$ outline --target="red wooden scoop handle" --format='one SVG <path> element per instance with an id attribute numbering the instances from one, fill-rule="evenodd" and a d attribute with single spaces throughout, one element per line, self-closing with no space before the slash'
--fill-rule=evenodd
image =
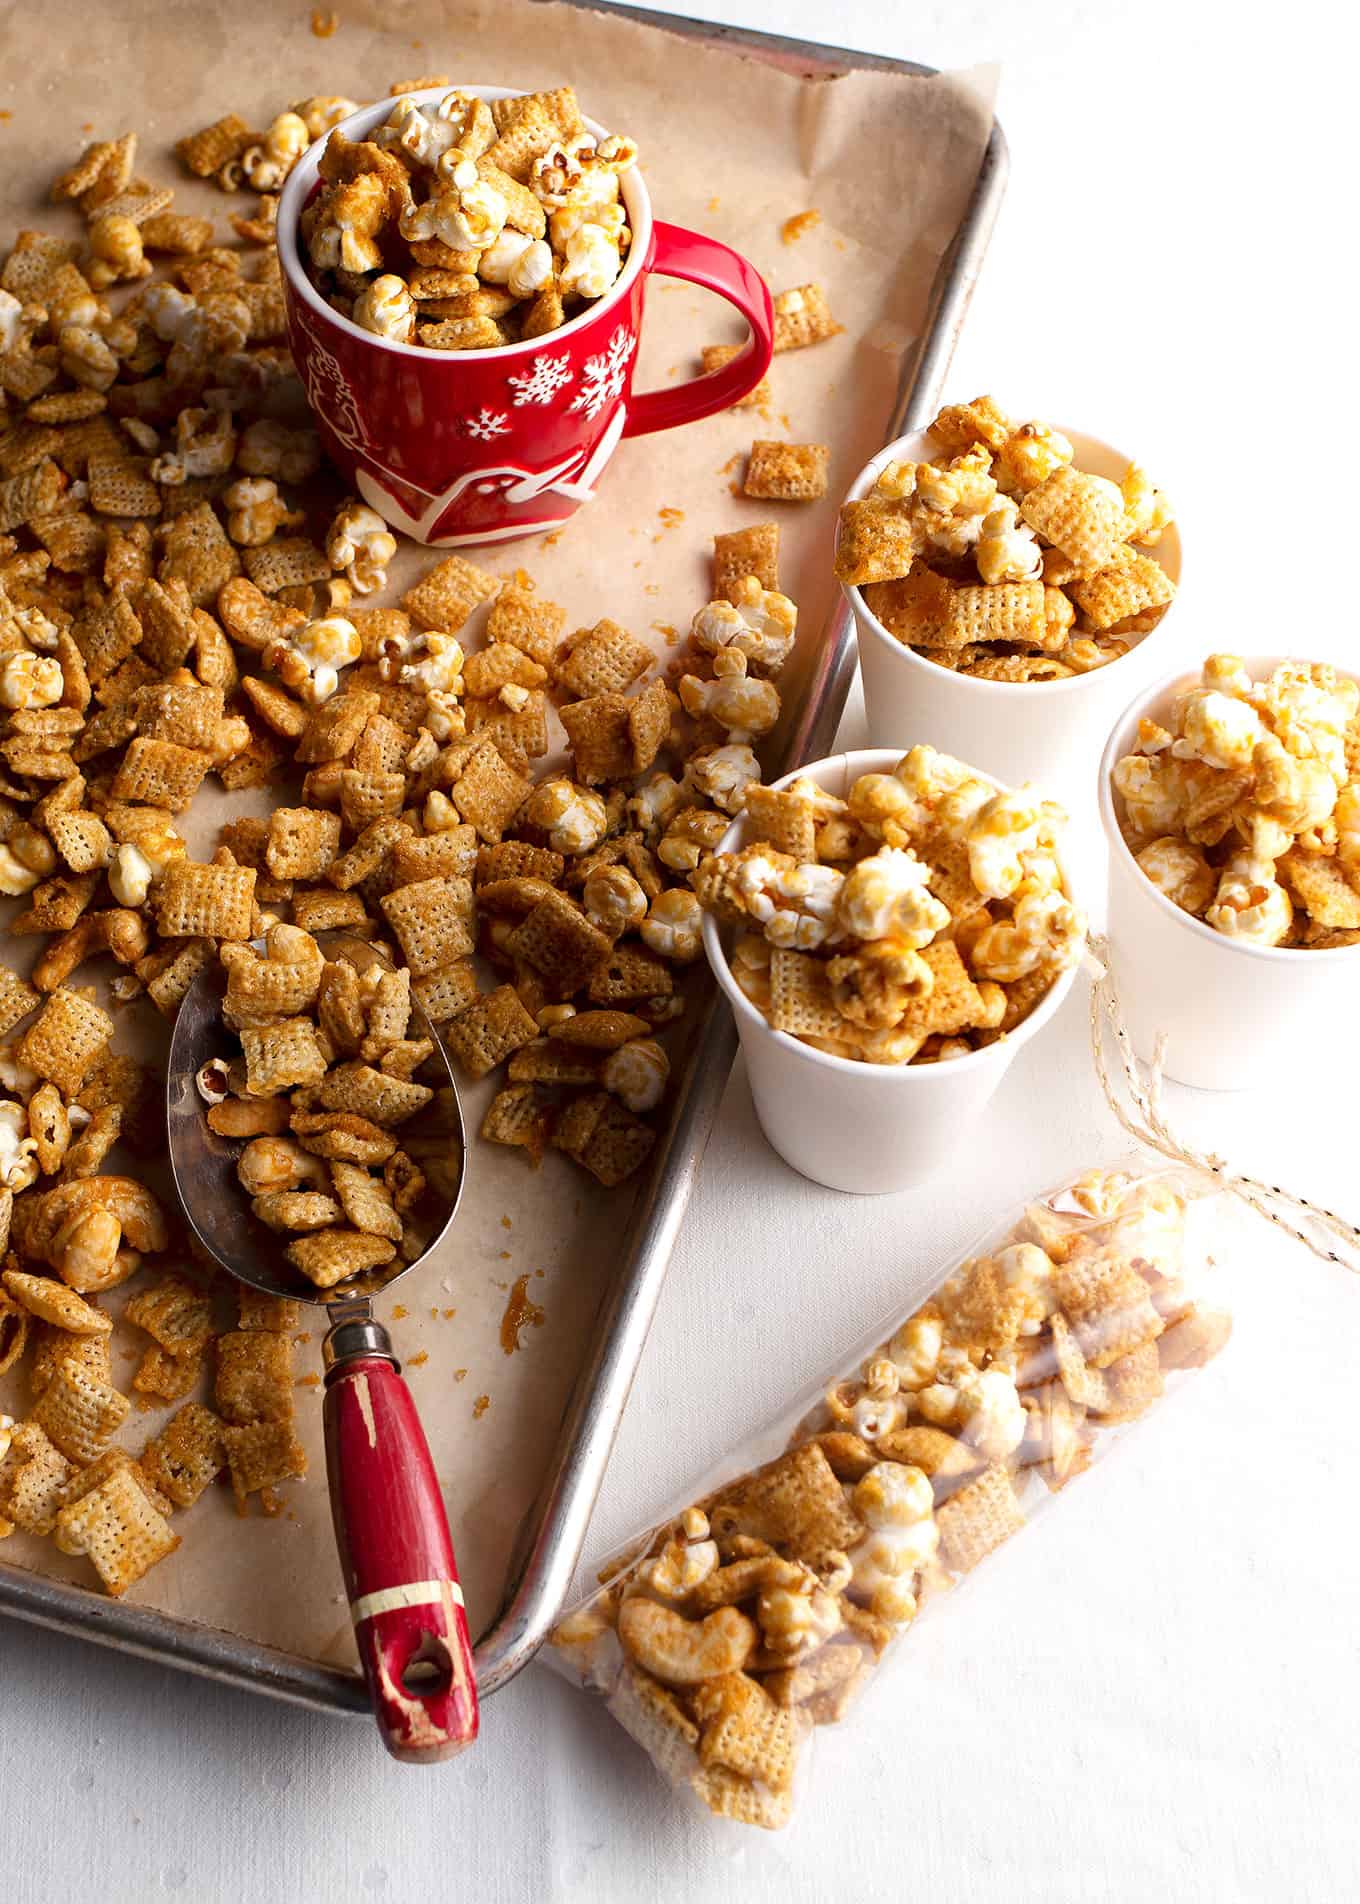
<path id="1" fill-rule="evenodd" d="M 327 1373 L 324 1415 L 328 1474 L 335 1529 L 362 1664 L 380 1731 L 392 1756 L 407 1762 L 431 1763 L 454 1756 L 478 1736 L 478 1706 L 470 1641 L 446 1514 L 429 1450 L 411 1395 L 394 1361 L 378 1352 L 337 1360 Z M 385 1339 L 376 1324 L 363 1324 L 369 1345 Z"/>

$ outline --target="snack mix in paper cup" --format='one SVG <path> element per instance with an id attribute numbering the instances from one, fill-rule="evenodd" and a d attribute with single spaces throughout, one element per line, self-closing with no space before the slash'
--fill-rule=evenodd
<path id="1" fill-rule="evenodd" d="M 994 682 L 1038 685 L 1088 673 L 1119 659 L 1161 620 L 1176 591 L 1173 579 L 1149 551 L 1174 521 L 1166 499 L 1139 465 L 1130 462 L 1120 483 L 1075 468 L 1073 443 L 1046 423 L 1014 423 L 988 395 L 942 409 L 926 433 L 939 452 L 925 459 L 884 461 L 869 492 L 841 506 L 835 572 L 891 636 L 942 668 Z"/>
<path id="2" fill-rule="evenodd" d="M 1329 950 L 1360 941 L 1360 684 L 1327 664 L 1285 660 L 1256 680 L 1242 658 L 1218 653 L 1206 660 L 1199 680 L 1174 697 L 1165 726 L 1153 717 L 1139 719 L 1136 745 L 1112 767 L 1116 815 L 1123 838 L 1143 874 L 1173 904 L 1228 939 L 1253 946 Z"/>
<path id="3" fill-rule="evenodd" d="M 722 1816 L 772 1829 L 789 1820 L 799 1759 L 815 1726 L 840 1722 L 862 1683 L 926 1604 L 955 1585 L 1114 1443 L 1115 1433 L 1225 1346 L 1229 1315 L 1200 1303 L 1198 1274 L 1214 1205 L 1194 1188 L 1203 1178 L 1134 1163 L 1087 1172 L 995 1230 L 915 1308 L 883 1327 L 823 1388 L 735 1455 L 719 1477 L 631 1549 L 625 1565 L 601 1573 L 606 1586 L 560 1621 L 546 1656 L 559 1670 L 602 1698 L 667 1779 Z"/>
<path id="4" fill-rule="evenodd" d="M 735 983 L 771 1025 L 823 1053 L 883 1065 L 934 1063 L 965 1057 L 1018 1028 L 1080 955 L 1086 922 L 1068 896 L 1056 846 L 1065 815 L 1028 789 L 1009 791 L 952 757 L 918 744 L 887 771 L 860 773 L 842 799 L 803 775 L 781 788 L 749 787 L 741 814 L 745 844 L 706 859 L 691 876 L 700 904 L 722 924 L 739 929 L 728 960 Z"/>

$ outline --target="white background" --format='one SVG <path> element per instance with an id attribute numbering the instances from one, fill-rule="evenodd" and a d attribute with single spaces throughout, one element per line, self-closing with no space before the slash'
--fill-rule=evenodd
<path id="1" fill-rule="evenodd" d="M 603 1709 L 537 1668 L 489 1703 L 477 1752 L 433 1774 L 390 1765 L 367 1730 L 258 1701 L 31 1629 L 0 1622 L 0 1897 L 14 1904 L 97 1890 L 104 1903 L 383 1899 L 806 1900 L 894 1895 L 992 1900 L 1339 1900 L 1360 1894 L 1356 1778 L 1357 1368 L 1360 1286 L 1250 1219 L 1225 1241 L 1238 1322 L 1230 1352 L 914 1633 L 843 1728 L 820 1732 L 801 1814 L 781 1837 L 727 1834 L 680 1810 Z M 1355 553 L 1354 43 L 1340 7 L 1048 1 L 708 0 L 719 18 L 952 66 L 999 59 L 1012 185 L 950 385 L 954 397 L 991 389 L 1011 408 L 1068 419 L 1137 451 L 1180 504 L 1196 646 L 1355 656 L 1356 618 L 1343 593 Z M 738 1073 L 686 1222 L 596 1519 L 591 1550 L 603 1554 L 901 1298 L 904 1276 L 921 1276 L 1028 1191 L 1120 1147 L 1088 1072 L 1081 985 L 1058 1021 L 1015 1065 L 978 1138 L 920 1195 L 874 1202 L 839 1198 L 796 1179 L 764 1147 Z M 1335 1083 L 1226 1099 L 1172 1091 L 1172 1111 L 1197 1139 L 1322 1200 L 1360 1214 L 1354 1091 Z"/>

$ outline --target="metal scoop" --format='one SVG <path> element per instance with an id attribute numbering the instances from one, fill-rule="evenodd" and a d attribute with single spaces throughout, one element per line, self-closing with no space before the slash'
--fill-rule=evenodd
<path id="1" fill-rule="evenodd" d="M 324 1304 L 331 1324 L 323 1343 L 325 1444 L 333 1520 L 361 1660 L 379 1728 L 389 1752 L 405 1762 L 433 1762 L 451 1757 L 476 1739 L 478 1706 L 468 1628 L 445 1509 L 426 1439 L 387 1332 L 374 1316 L 371 1297 L 417 1264 L 376 1271 L 324 1292 L 306 1280 L 284 1257 L 284 1239 L 255 1219 L 235 1171 L 244 1142 L 212 1133 L 196 1080 L 203 1066 L 232 1056 L 233 1036 L 222 1023 L 226 975 L 215 959 L 201 970 L 182 1004 L 172 1034 L 167 1083 L 169 1154 L 176 1189 L 194 1234 L 221 1266 L 240 1281 L 267 1295 Z M 453 1077 L 441 1042 L 413 1006 L 420 1035 L 430 1037 L 449 1084 L 455 1128 L 444 1136 L 456 1171 L 439 1200 L 438 1223 L 420 1263 L 448 1232 L 461 1194 L 466 1164 L 465 1132 Z M 326 935 L 321 942 L 329 958 L 348 957 L 361 969 L 392 961 L 368 942 Z M 403 1137 L 419 1137 L 422 1113 L 401 1126 Z"/>

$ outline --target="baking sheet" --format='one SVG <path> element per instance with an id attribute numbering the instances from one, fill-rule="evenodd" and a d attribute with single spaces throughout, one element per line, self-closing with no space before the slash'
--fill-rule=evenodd
<path id="1" fill-rule="evenodd" d="M 253 0 L 218 18 L 176 1 L 97 11 L 0 8 L 3 43 L 0 232 L 29 223 L 59 230 L 70 216 L 45 204 L 47 186 L 87 137 L 140 132 L 139 173 L 178 185 L 177 208 L 224 215 L 239 204 L 181 178 L 167 150 L 176 137 L 230 109 L 259 125 L 292 100 L 320 90 L 366 100 L 405 76 L 447 72 L 454 80 L 532 86 L 573 79 L 591 115 L 637 135 L 657 215 L 707 230 L 744 250 L 777 288 L 818 277 L 847 333 L 828 344 L 776 359 L 769 416 L 743 412 L 622 445 L 591 509 L 558 536 L 492 550 L 486 565 L 503 574 L 525 566 L 577 624 L 608 614 L 653 641 L 664 659 L 706 596 L 710 534 L 778 514 L 784 529 L 783 585 L 801 604 L 800 650 L 781 682 L 790 712 L 810 674 L 833 597 L 828 551 L 837 498 L 882 437 L 906 356 L 922 336 L 935 274 L 968 205 L 991 125 L 988 75 L 918 78 L 876 71 L 812 79 L 680 39 L 659 27 L 549 4 L 346 6 L 331 37 L 316 38 L 304 7 L 285 16 Z M 606 1194 L 556 1154 L 533 1176 L 519 1156 L 475 1144 L 463 1207 L 450 1242 L 382 1302 L 424 1419 L 450 1508 L 474 1632 L 486 1625 L 501 1599 L 515 1534 L 543 1475 L 638 1188 Z M 298 1351 L 300 1431 L 313 1461 L 312 1479 L 289 1487 L 282 1518 L 237 1520 L 221 1490 L 178 1519 L 185 1546 L 128 1596 L 141 1605 L 344 1667 L 353 1648 L 331 1538 L 313 1377 L 324 1319 L 319 1311 Z M 652 280 L 637 379 L 639 390 L 692 373 L 701 343 L 738 340 L 739 323 L 718 299 L 661 278 Z M 832 444 L 831 491 L 818 506 L 753 503 L 731 495 L 753 434 Z M 86 1571 L 45 1543 L 17 1535 L 0 1547 L 0 1565 L 81 1581 Z M 519 1278 L 544 1318 L 507 1354 L 501 1328 Z M 164 1033 L 151 1015 L 129 1015 L 118 1041 L 129 1049 Z M 821 222 L 792 245 L 779 235 L 785 219 L 815 208 Z M 408 547 L 392 580 L 398 590 L 432 558 Z M 135 1450 L 162 1416 L 130 1420 L 119 1438 Z M 198 850 L 227 806 L 200 801 Z M 474 1129 L 487 1087 L 466 1095 Z"/>

